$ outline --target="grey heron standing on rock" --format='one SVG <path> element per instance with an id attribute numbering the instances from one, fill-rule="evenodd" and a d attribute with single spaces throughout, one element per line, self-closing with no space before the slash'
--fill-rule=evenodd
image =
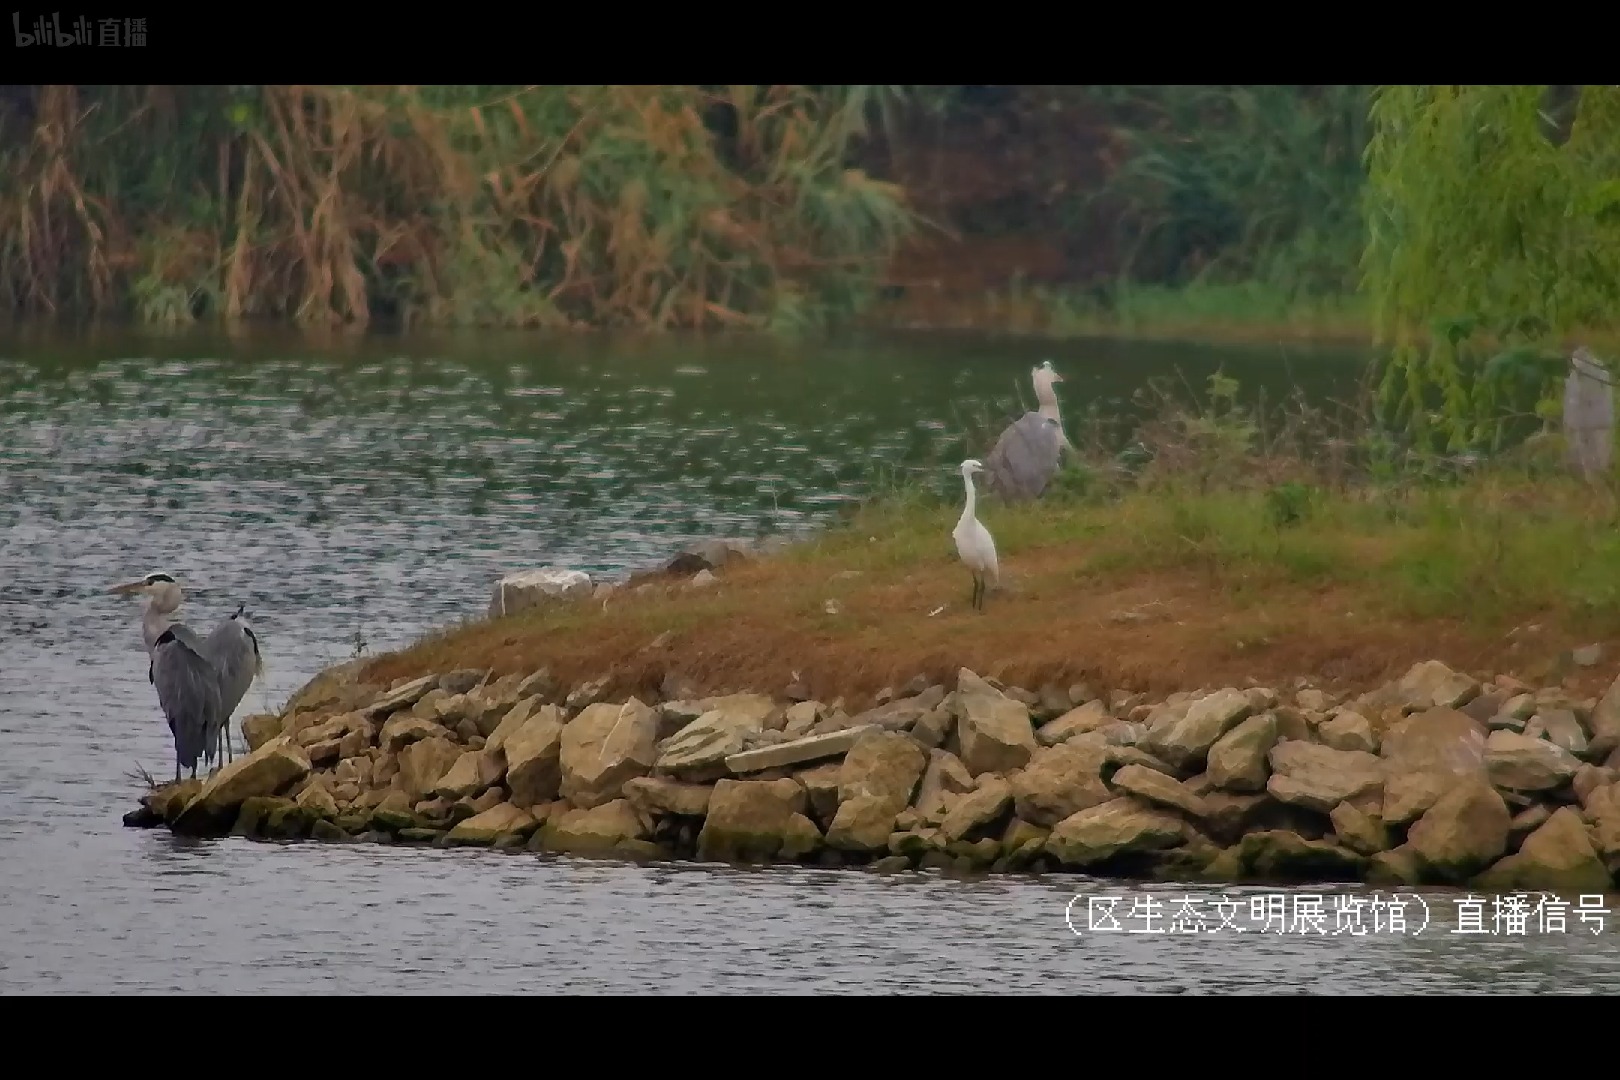
<path id="1" fill-rule="evenodd" d="M 239 604 L 237 611 L 217 626 L 202 643 L 206 655 L 220 672 L 221 712 L 216 729 L 207 744 L 210 757 L 234 760 L 229 731 L 229 720 L 254 680 L 263 670 L 262 658 L 257 637 L 244 604 Z"/>
<path id="2" fill-rule="evenodd" d="M 174 740 L 176 763 L 175 782 L 180 781 L 183 767 L 195 778 L 198 758 L 205 752 L 206 740 L 217 721 L 221 706 L 220 674 L 216 666 L 205 656 L 202 639 L 174 616 L 184 598 L 173 576 L 159 572 L 115 587 L 112 592 L 119 594 L 145 593 L 149 599 L 142 621 L 142 636 L 149 653 L 149 679 L 154 687 Z"/>
<path id="3" fill-rule="evenodd" d="M 195 776 L 197 758 L 205 756 L 211 761 L 230 746 L 226 727 L 229 717 L 262 667 L 257 640 L 242 606 L 204 640 L 175 616 L 185 596 L 172 574 L 156 572 L 113 588 L 115 595 L 144 594 L 150 598 L 142 620 L 142 636 L 149 655 L 149 680 L 156 690 L 176 745 L 176 781 L 185 766 Z"/>

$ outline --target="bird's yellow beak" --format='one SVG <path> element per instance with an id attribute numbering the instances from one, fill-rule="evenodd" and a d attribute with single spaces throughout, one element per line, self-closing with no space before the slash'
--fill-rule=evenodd
<path id="1" fill-rule="evenodd" d="M 117 595 L 127 595 L 142 592 L 146 587 L 144 579 L 128 582 L 112 587 L 108 592 Z"/>

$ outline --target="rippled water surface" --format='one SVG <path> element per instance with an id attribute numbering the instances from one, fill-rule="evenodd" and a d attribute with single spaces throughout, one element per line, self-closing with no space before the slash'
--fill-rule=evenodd
<path id="1" fill-rule="evenodd" d="M 1085 896 L 1127 892 L 1083 878 L 956 880 L 934 875 L 627 865 L 525 854 L 183 840 L 119 824 L 137 791 L 126 772 L 172 768 L 171 743 L 144 672 L 136 602 L 105 595 L 107 586 L 161 566 L 187 582 L 187 620 L 208 626 L 246 600 L 265 644 L 268 671 L 237 714 L 274 707 L 320 668 L 365 648 L 383 650 L 482 607 L 498 574 L 547 562 L 610 574 L 660 557 L 682 540 L 802 527 L 858 493 L 875 469 L 928 464 L 986 401 L 1006 405 L 1035 362 L 1054 359 L 1066 415 L 1118 407 L 1148 377 L 1180 369 L 1195 386 L 1219 365 L 1248 385 L 1302 383 L 1321 397 L 1356 379 L 1352 358 L 1288 352 L 1107 345 L 1078 347 L 928 338 L 824 347 L 646 344 L 480 335 L 369 341 L 323 350 L 286 338 L 0 339 L 0 990 L 27 991 L 748 992 L 887 991 L 1268 992 L 1620 990 L 1620 933 L 1593 934 L 1570 912 L 1565 931 L 1459 936 L 1454 899 L 1426 894 L 1428 915 L 1410 902 L 1405 929 L 1366 916 L 1367 934 L 1300 932 L 1298 925 L 1225 929 L 1206 889 L 1204 933 L 1172 932 L 1180 889 L 1159 889 L 1160 923 L 1139 934 L 1090 929 Z M 1328 897 L 1325 931 L 1339 925 Z"/>

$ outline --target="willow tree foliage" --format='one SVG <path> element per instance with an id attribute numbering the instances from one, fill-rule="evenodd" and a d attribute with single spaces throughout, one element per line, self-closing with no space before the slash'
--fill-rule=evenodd
<path id="1" fill-rule="evenodd" d="M 1365 284 L 1374 302 L 1381 341 L 1392 346 L 1379 388 L 1387 419 L 1433 449 L 1483 448 L 1501 441 L 1508 419 L 1533 409 L 1545 416 L 1557 411 L 1557 384 L 1567 367 L 1567 351 L 1583 334 L 1612 327 L 1620 283 L 1620 86 L 1390 86 L 1376 90 L 1370 112 L 1372 130 L 1367 153 Z"/>

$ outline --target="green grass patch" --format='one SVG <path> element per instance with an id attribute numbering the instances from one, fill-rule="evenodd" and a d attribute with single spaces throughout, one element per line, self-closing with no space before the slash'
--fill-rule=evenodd
<path id="1" fill-rule="evenodd" d="M 1388 618 L 1455 617 L 1494 625 L 1541 613 L 1555 613 L 1600 632 L 1620 631 L 1620 537 L 1614 492 L 1569 480 L 1497 471 L 1443 487 L 1309 488 L 1199 491 L 1177 486 L 1089 500 L 1060 499 L 1033 504 L 999 505 L 981 498 L 979 516 L 996 538 L 1004 575 L 1033 575 L 1041 589 L 1086 586 L 1153 573 L 1196 571 L 1235 601 L 1281 586 L 1334 586 L 1366 594 L 1367 603 Z M 932 497 L 876 498 L 840 528 L 795 551 L 792 558 L 807 570 L 841 568 L 889 571 L 952 555 L 950 533 L 961 508 Z"/>

